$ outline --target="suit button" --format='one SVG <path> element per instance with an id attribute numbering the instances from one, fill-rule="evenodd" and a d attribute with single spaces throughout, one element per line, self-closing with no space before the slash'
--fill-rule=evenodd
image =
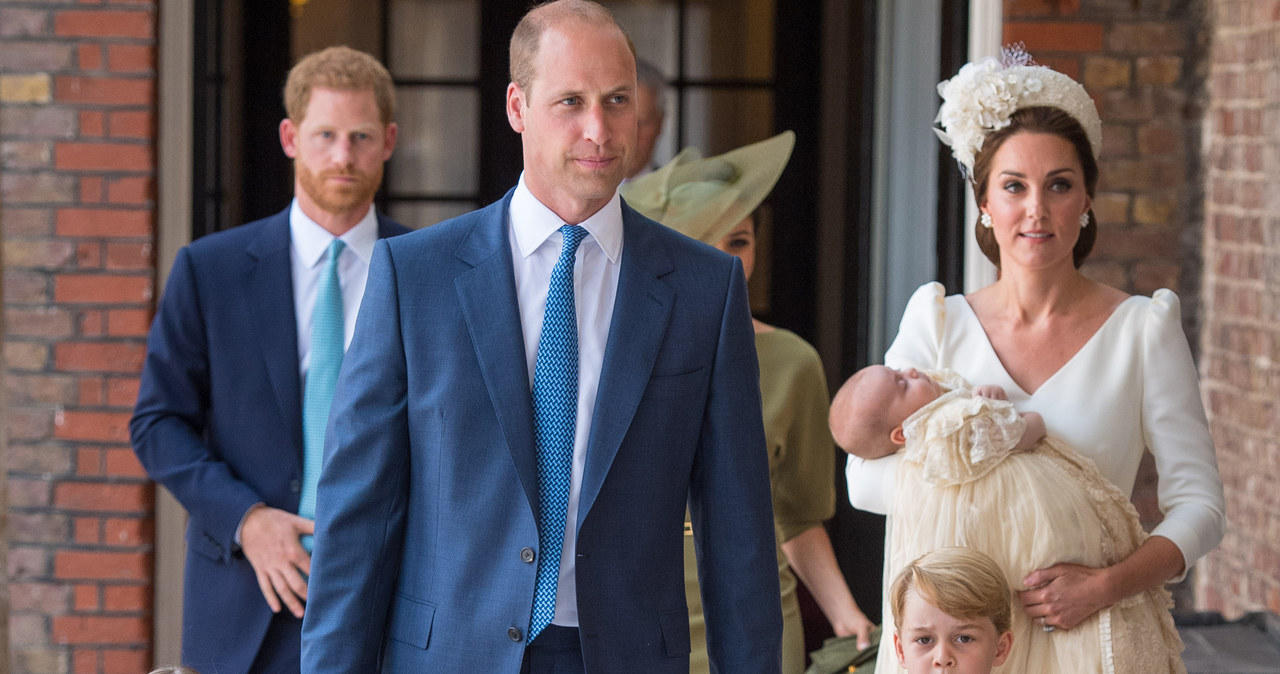
<path id="1" fill-rule="evenodd" d="M 300 492 L 301 488 L 301 482 L 296 479 L 291 480 L 289 485 L 292 492 L 296 493 Z"/>
<path id="2" fill-rule="evenodd" d="M 535 554 L 532 548 L 526 547 L 520 551 L 520 557 L 523 562 L 528 563 L 532 563 L 535 559 Z"/>
<path id="3" fill-rule="evenodd" d="M 514 642 L 520 642 L 522 639 L 522 634 L 520 630 L 513 626 L 508 628 L 507 633 L 508 637 Z"/>

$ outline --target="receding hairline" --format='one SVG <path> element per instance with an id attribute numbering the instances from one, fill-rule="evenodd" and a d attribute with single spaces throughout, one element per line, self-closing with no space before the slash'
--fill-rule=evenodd
<path id="1" fill-rule="evenodd" d="M 543 37 L 547 31 L 575 23 L 598 27 L 612 27 L 624 40 L 633 58 L 636 59 L 636 51 L 630 36 L 609 9 L 589 0 L 554 0 L 534 7 L 525 14 L 513 32 L 509 45 L 509 73 L 511 81 L 527 93 L 531 86 L 535 75 L 534 62 L 537 58 Z"/>

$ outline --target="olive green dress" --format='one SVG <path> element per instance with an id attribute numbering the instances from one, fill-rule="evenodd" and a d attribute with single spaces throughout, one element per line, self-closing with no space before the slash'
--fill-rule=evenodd
<path id="1" fill-rule="evenodd" d="M 769 459 L 776 537 L 780 543 L 822 523 L 833 515 L 835 507 L 833 442 L 828 425 L 829 396 L 819 356 L 814 348 L 794 333 L 780 329 L 755 334 L 760 371 L 764 427 Z M 804 643 L 801 618 L 795 591 L 796 581 L 780 548 L 777 552 L 784 624 L 783 643 L 783 674 L 800 674 L 804 669 Z M 686 526 L 685 549 L 686 598 L 689 606 L 692 647 L 690 670 L 694 673 L 709 672 L 702 608 L 698 583 L 693 539 Z"/>

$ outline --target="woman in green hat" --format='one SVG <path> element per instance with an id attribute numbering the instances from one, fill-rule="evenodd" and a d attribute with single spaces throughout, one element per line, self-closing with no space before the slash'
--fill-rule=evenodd
<path id="1" fill-rule="evenodd" d="M 835 512 L 833 444 L 827 423 L 829 397 L 821 362 L 814 348 L 792 332 L 754 320 L 765 428 L 771 478 L 784 623 L 783 644 L 783 673 L 798 674 L 804 670 L 804 637 L 796 591 L 796 575 L 805 583 L 839 636 L 856 635 L 864 648 L 874 627 L 857 606 L 842 576 L 823 522 Z M 740 258 L 748 279 L 753 271 L 755 252 L 755 210 L 770 192 L 789 159 L 795 135 L 788 131 L 768 139 L 714 157 L 702 158 L 695 148 L 686 148 L 668 164 L 621 187 L 622 196 L 630 206 L 650 218 Z M 693 650 L 690 661 L 692 673 L 709 671 L 692 536 L 685 536 L 686 586 Z"/>

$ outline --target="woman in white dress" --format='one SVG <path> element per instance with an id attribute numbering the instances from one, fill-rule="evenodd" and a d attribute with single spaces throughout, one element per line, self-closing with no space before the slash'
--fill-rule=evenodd
<path id="1" fill-rule="evenodd" d="M 994 59 L 966 65 L 955 78 L 938 86 L 944 102 L 939 114 L 943 137 L 970 178 L 981 213 L 975 230 L 980 247 L 999 269 L 998 281 L 969 295 L 947 295 L 938 283 L 923 285 L 912 297 L 884 362 L 893 368 L 951 369 L 966 379 L 1002 386 L 1019 411 L 1041 413 L 1049 432 L 1094 461 L 1104 476 L 1130 497 L 1144 448 L 1151 450 L 1159 477 L 1158 500 L 1165 519 L 1133 553 L 1113 565 L 1097 568 L 1066 562 L 1029 572 L 1017 588 L 1026 616 L 1047 631 L 1072 629 L 1100 610 L 1146 590 L 1183 577 L 1192 563 L 1219 543 L 1225 527 L 1225 504 L 1194 365 L 1181 324 L 1178 296 L 1163 288 L 1150 297 L 1132 296 L 1088 278 L 1077 269 L 1092 249 L 1098 225 L 1091 208 L 1098 179 L 1097 155 L 1101 147 L 1101 123 L 1091 99 L 1080 85 L 1060 73 L 1022 61 L 1004 65 Z M 868 461 L 851 457 L 847 470 L 853 506 L 884 513 L 899 457 Z M 890 520 L 889 527 L 932 524 Z"/>

